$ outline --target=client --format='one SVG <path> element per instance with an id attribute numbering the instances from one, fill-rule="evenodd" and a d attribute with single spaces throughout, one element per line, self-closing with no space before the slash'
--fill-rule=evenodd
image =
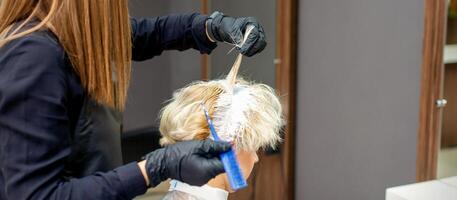
<path id="1" fill-rule="evenodd" d="M 244 177 L 248 178 L 255 164 L 258 160 L 257 150 L 269 147 L 275 148 L 280 139 L 279 132 L 283 125 L 282 110 L 279 99 L 272 88 L 266 85 L 249 82 L 236 78 L 240 59 L 233 67 L 226 80 L 197 81 L 175 92 L 172 98 L 162 110 L 160 122 L 161 144 L 166 145 L 188 140 L 199 140 L 212 139 L 210 132 L 201 104 L 207 108 L 219 137 L 223 140 L 232 142 Z M 192 200 L 226 200 L 231 189 L 226 174 L 222 174 L 209 181 L 206 185 L 199 187 L 186 184 L 172 179 L 170 188 L 163 200 L 177 200 L 181 199 Z"/>

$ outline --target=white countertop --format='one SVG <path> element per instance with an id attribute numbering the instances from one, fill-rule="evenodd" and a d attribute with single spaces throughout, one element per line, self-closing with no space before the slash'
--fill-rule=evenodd
<path id="1" fill-rule="evenodd" d="M 457 187 L 457 176 L 448 178 L 440 179 L 441 182 L 448 184 L 452 186 Z"/>
<path id="2" fill-rule="evenodd" d="M 407 185 L 390 188 L 386 189 L 386 200 L 457 200 L 457 177 L 454 177 L 424 182 Z"/>

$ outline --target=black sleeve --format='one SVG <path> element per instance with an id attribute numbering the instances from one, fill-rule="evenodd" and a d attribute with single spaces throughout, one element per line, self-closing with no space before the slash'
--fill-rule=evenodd
<path id="1" fill-rule="evenodd" d="M 131 18 L 132 33 L 133 41 L 133 60 L 139 61 L 148 59 L 160 54 L 165 50 L 185 50 L 191 48 L 198 50 L 202 53 L 208 54 L 216 47 L 216 43 L 209 40 L 206 35 L 205 23 L 208 16 L 195 13 L 190 14 L 172 15 L 158 17 L 137 19 Z"/>
<path id="2" fill-rule="evenodd" d="M 65 70 L 63 49 L 49 39 L 45 37 L 31 35 L 5 45 L 0 54 L 0 170 L 2 181 L 0 181 L 0 189 L 6 199 L 15 199 L 84 200 L 99 200 L 130 199 L 145 192 L 147 188 L 143 177 L 136 163 L 126 165 L 105 173 L 97 173 L 83 178 L 66 180 L 62 176 L 65 160 L 70 155 L 70 133 L 67 103 L 68 86 L 66 80 L 67 75 Z"/>

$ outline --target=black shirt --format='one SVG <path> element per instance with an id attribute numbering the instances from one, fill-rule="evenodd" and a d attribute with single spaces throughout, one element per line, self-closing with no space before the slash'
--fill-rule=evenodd
<path id="1" fill-rule="evenodd" d="M 0 199 L 18 200 L 23 199 L 98 199 L 102 200 L 121 199 L 130 199 L 145 192 L 147 187 L 136 162 L 121 166 L 120 143 L 120 127 L 116 132 L 103 127 L 99 127 L 100 132 L 111 133 L 103 140 L 88 140 L 81 146 L 82 140 L 74 139 L 81 135 L 81 129 L 88 128 L 84 120 L 85 110 L 106 109 L 102 107 L 91 108 L 90 100 L 87 96 L 62 47 L 51 32 L 44 29 L 8 43 L 0 49 Z M 193 48 L 203 53 L 210 53 L 216 45 L 207 39 L 205 31 L 206 16 L 195 14 L 175 15 L 144 19 L 132 19 L 133 60 L 139 61 L 148 59 L 170 49 L 182 50 Z M 92 152 L 92 157 L 87 156 L 84 148 L 105 149 Z M 118 119 L 116 115 L 102 115 Z M 99 133 L 95 132 L 93 137 L 99 137 Z"/>

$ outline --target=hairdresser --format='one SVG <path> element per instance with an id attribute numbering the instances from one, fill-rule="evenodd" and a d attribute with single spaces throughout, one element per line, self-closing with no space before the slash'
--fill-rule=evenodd
<path id="1" fill-rule="evenodd" d="M 0 17 L 0 200 L 41 199 L 76 200 L 93 200 L 131 199 L 169 178 L 178 180 L 194 185 L 202 185 L 225 170 L 217 155 L 230 149 L 230 144 L 216 142 L 208 140 L 178 143 L 146 154 L 143 161 L 122 165 L 120 141 L 122 114 L 125 106 L 131 69 L 131 60 L 142 61 L 159 55 L 165 50 L 184 50 L 192 48 L 208 55 L 216 46 L 216 42 L 239 44 L 246 26 L 250 24 L 256 27 L 243 46 L 237 48 L 245 56 L 251 56 L 263 50 L 266 44 L 263 30 L 254 18 L 232 18 L 217 12 L 209 16 L 194 13 L 141 19 L 129 19 L 127 0 L 1 0 Z M 159 74 L 150 74 L 152 79 Z"/>

